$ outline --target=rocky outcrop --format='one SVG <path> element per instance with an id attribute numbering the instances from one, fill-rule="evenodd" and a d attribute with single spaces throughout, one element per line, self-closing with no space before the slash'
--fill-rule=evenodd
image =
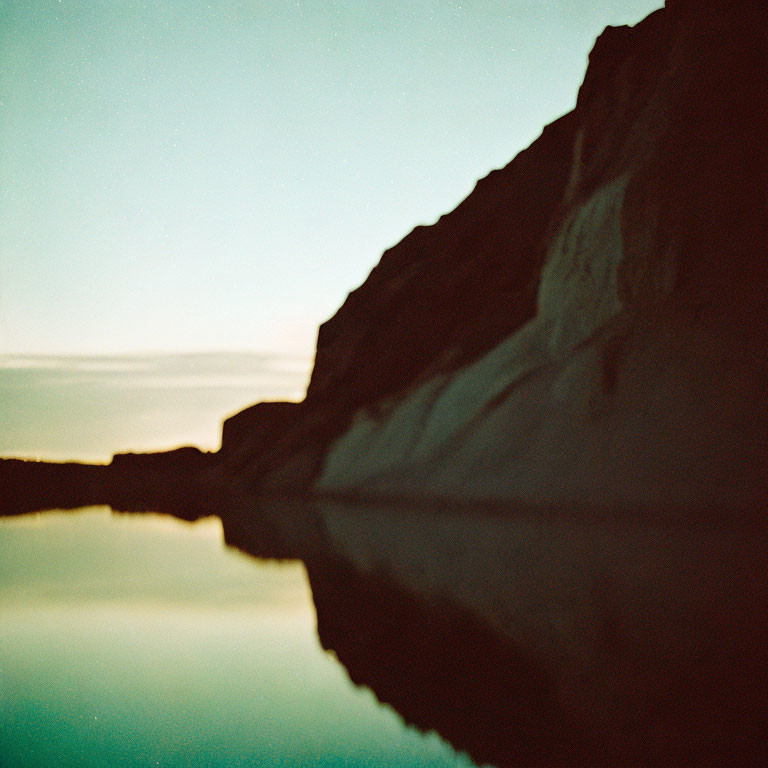
<path id="1" fill-rule="evenodd" d="M 236 468 L 263 486 L 308 486 L 320 472 L 329 443 L 347 428 L 356 409 L 377 407 L 384 399 L 407 392 L 414 385 L 444 371 L 453 370 L 486 351 L 534 314 L 537 274 L 542 264 L 550 213 L 562 197 L 568 178 L 572 118 L 568 115 L 545 129 L 540 139 L 503 169 L 490 174 L 457 209 L 430 227 L 419 227 L 384 255 L 363 285 L 351 293 L 336 315 L 320 327 L 314 368 L 305 401 L 298 407 L 284 430 L 271 431 L 266 441 L 262 426 L 266 411 L 247 410 L 248 418 L 236 416 L 225 424 L 225 454 L 241 456 Z M 237 420 L 245 429 L 228 429 Z"/>
<path id="2" fill-rule="evenodd" d="M 298 414 L 298 404 L 291 402 L 263 402 L 252 406 L 226 419 L 223 424 L 220 454 L 223 458 L 233 456 L 245 443 L 264 446 L 274 442 L 291 427 Z"/>
<path id="3" fill-rule="evenodd" d="M 351 293 L 336 315 L 320 327 L 315 364 L 307 394 L 308 403 L 338 399 L 357 408 L 397 394 L 441 371 L 454 369 L 491 347 L 532 316 L 535 310 L 535 285 L 542 262 L 550 214 L 559 204 L 567 183 L 573 118 L 569 115 L 545 129 L 540 139 L 503 169 L 494 172 L 479 182 L 470 196 L 455 210 L 430 227 L 419 227 L 385 254 L 364 284 Z"/>
<path id="4" fill-rule="evenodd" d="M 765 394 L 768 389 L 766 287 L 766 132 L 768 128 L 765 11 L 753 4 L 677 3 L 633 28 L 610 28 L 597 40 L 575 111 L 557 124 L 558 140 L 547 147 L 548 158 L 569 171 L 539 177 L 551 195 L 540 212 L 538 249 L 517 252 L 514 232 L 504 230 L 508 254 L 522 254 L 523 267 L 508 255 L 504 264 L 523 279 L 501 305 L 509 324 L 494 323 L 487 348 L 451 339 L 424 365 L 362 409 L 328 451 L 317 486 L 322 490 L 379 495 L 545 500 L 617 505 L 751 506 L 762 502 L 768 465 Z M 348 333 L 350 355 L 363 322 L 350 305 L 334 318 L 337 339 Z M 438 232 L 419 235 L 429 259 L 445 253 Z M 418 326 L 434 317 L 414 290 L 400 301 L 420 310 Z M 452 215 L 485 203 L 482 185 Z M 488 293 L 488 307 L 473 308 L 481 318 L 498 312 L 501 299 Z M 492 292 L 493 277 L 473 270 L 474 279 Z M 463 241 L 461 264 L 471 262 L 476 249 Z M 516 217 L 514 210 L 493 208 L 499 219 Z M 321 332 L 318 365 L 328 360 Z M 526 303 L 523 286 L 536 292 Z M 374 271 L 366 289 L 375 291 Z M 455 304 L 467 307 L 459 291 Z M 400 266 L 406 276 L 413 261 Z M 491 215 L 484 224 L 496 228 Z"/>
<path id="5" fill-rule="evenodd" d="M 132 475 L 140 475 L 150 473 L 162 473 L 194 476 L 208 468 L 213 461 L 213 454 L 205 452 L 193 446 L 185 446 L 170 451 L 146 453 L 120 453 L 113 456 L 110 467 L 119 472 Z"/>

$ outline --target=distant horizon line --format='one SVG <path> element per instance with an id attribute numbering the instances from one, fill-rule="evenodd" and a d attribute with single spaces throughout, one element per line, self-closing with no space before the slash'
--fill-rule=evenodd
<path id="1" fill-rule="evenodd" d="M 0 361 L 10 358 L 21 358 L 29 360 L 40 359 L 92 359 L 186 357 L 246 356 L 250 357 L 275 358 L 312 361 L 314 354 L 314 350 L 309 355 L 296 352 L 281 352 L 276 350 L 240 349 L 223 349 L 204 349 L 171 351 L 161 350 L 136 351 L 100 352 L 34 352 L 0 351 Z"/>

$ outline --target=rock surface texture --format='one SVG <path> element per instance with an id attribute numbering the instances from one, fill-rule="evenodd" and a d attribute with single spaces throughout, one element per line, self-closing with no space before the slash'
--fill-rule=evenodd
<path id="1" fill-rule="evenodd" d="M 288 418 L 288 428 L 265 445 L 238 428 L 237 461 L 226 466 L 264 487 L 301 485 L 325 492 L 600 504 L 750 506 L 763 500 L 768 466 L 768 335 L 766 223 L 768 216 L 766 140 L 768 133 L 768 18 L 760 2 L 671 2 L 635 27 L 608 28 L 596 41 L 575 110 L 546 128 L 538 140 L 506 167 L 484 178 L 464 202 L 431 227 L 419 227 L 386 254 L 367 280 L 320 329 L 315 366 L 306 399 Z"/>

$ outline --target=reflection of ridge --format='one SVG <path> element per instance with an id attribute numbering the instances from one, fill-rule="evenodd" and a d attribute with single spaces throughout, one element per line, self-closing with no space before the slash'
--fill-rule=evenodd
<path id="1" fill-rule="evenodd" d="M 385 578 L 365 577 L 338 562 L 308 563 L 308 570 L 318 621 L 318 634 L 323 647 L 334 652 L 356 684 L 369 686 L 380 700 L 391 705 L 409 722 L 425 730 L 435 730 L 477 761 L 505 765 L 548 764 L 566 759 L 581 762 L 585 754 L 565 716 L 554 700 L 552 682 L 536 659 L 530 658 L 470 613 L 448 603 L 428 601 L 395 586 Z"/>
<path id="2" fill-rule="evenodd" d="M 768 765 L 764 726 L 768 719 L 768 580 L 768 536 L 760 512 L 725 523 L 721 514 L 618 510 L 505 508 L 474 510 L 466 506 L 422 509 L 397 504 L 355 505 L 293 497 L 256 497 L 243 483 L 217 488 L 194 482 L 179 472 L 160 484 L 151 475 L 130 483 L 130 466 L 140 459 L 127 457 L 128 467 L 31 466 L 1 461 L 0 472 L 22 474 L 8 505 L 12 512 L 81 503 L 85 497 L 120 509 L 161 511 L 188 520 L 212 514 L 221 517 L 226 543 L 256 557 L 301 559 L 306 564 L 316 603 L 320 641 L 345 664 L 353 681 L 367 686 L 421 729 L 433 729 L 476 759 L 502 765 Z M 194 459 L 181 451 L 173 461 Z"/>
<path id="3" fill-rule="evenodd" d="M 426 599 L 382 575 L 363 575 L 334 549 L 323 509 L 305 500 L 274 500 L 268 504 L 229 509 L 223 520 L 226 543 L 254 556 L 276 558 L 301 558 L 306 565 L 318 620 L 318 636 L 323 647 L 336 655 L 355 684 L 370 687 L 379 700 L 393 706 L 406 721 L 426 731 L 435 730 L 458 749 L 468 752 L 474 760 L 504 766 L 589 761 L 579 735 L 555 700 L 552 682 L 539 660 L 521 650 L 470 611 L 448 600 Z"/>
<path id="4" fill-rule="evenodd" d="M 476 759 L 500 765 L 583 764 L 703 765 L 762 764 L 766 749 L 762 731 L 768 712 L 768 670 L 763 649 L 768 645 L 768 586 L 764 578 L 768 547 L 764 525 L 756 522 L 729 529 L 702 513 L 693 523 L 670 511 L 658 515 L 512 508 L 491 513 L 460 508 L 422 510 L 400 505 L 354 505 L 296 499 L 273 499 L 230 508 L 223 518 L 227 543 L 259 556 L 300 558 L 306 563 L 314 595 L 321 644 L 334 651 L 356 684 L 366 685 L 418 727 L 435 730 Z"/>
<path id="5" fill-rule="evenodd" d="M 764 579 L 768 550 L 764 523 L 729 529 L 702 513 L 693 524 L 672 512 L 644 515 L 512 509 L 497 514 L 452 508 L 427 511 L 395 505 L 353 506 L 317 501 L 315 511 L 324 521 L 310 551 L 323 550 L 321 563 L 305 555 L 316 602 L 322 644 L 335 650 L 355 682 L 367 685 L 421 728 L 433 728 L 476 758 L 503 765 L 560 764 L 722 765 L 763 763 L 767 750 L 763 730 L 768 712 L 768 668 L 764 650 L 768 643 L 768 585 Z"/>

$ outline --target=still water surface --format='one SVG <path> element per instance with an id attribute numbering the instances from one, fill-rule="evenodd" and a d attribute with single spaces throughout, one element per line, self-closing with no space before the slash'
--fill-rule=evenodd
<path id="1" fill-rule="evenodd" d="M 426 735 L 407 725 L 391 708 L 379 704 L 370 690 L 353 686 L 344 668 L 318 644 L 315 611 L 304 565 L 297 561 L 278 562 L 251 558 L 223 546 L 220 520 L 211 518 L 191 525 L 168 517 L 115 515 L 105 507 L 70 513 L 56 512 L 0 520 L 0 764 L 3 768 L 69 766 L 472 766 L 468 756 L 457 753 L 433 732 Z"/>

